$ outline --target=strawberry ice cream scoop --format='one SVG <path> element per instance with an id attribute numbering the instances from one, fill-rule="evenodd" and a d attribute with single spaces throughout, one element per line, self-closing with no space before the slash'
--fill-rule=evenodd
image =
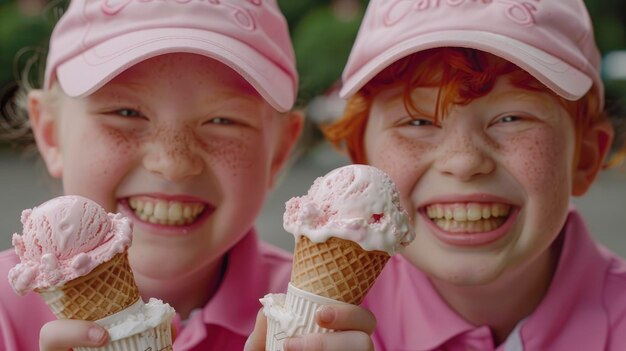
<path id="1" fill-rule="evenodd" d="M 395 254 L 400 248 L 409 244 L 415 236 L 410 227 L 407 213 L 401 206 L 398 192 L 392 180 L 382 171 L 375 167 L 364 165 L 350 165 L 333 170 L 323 177 L 316 179 L 306 195 L 292 198 L 287 202 L 283 220 L 284 229 L 296 236 L 305 235 L 313 242 L 320 243 L 332 237 L 354 241 L 364 249 L 370 251 L 384 251 L 391 255 Z"/>
<path id="2" fill-rule="evenodd" d="M 125 251 L 130 245 L 132 238 L 132 222 L 120 214 L 107 213 L 100 205 L 86 198 L 78 196 L 61 196 L 48 201 L 32 209 L 27 209 L 22 212 L 23 235 L 14 234 L 11 241 L 21 262 L 9 271 L 9 280 L 14 290 L 21 295 L 36 289 L 45 289 L 60 285 L 88 273 L 101 263 L 109 260 L 117 254 Z"/>

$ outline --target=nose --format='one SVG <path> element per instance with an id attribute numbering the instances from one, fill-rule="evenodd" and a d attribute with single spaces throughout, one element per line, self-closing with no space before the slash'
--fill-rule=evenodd
<path id="1" fill-rule="evenodd" d="M 471 132 L 456 132 L 448 134 L 443 143 L 438 146 L 439 150 L 435 164 L 435 168 L 441 173 L 447 175 L 456 177 L 462 181 L 469 181 L 477 177 L 491 173 L 495 168 L 495 162 L 489 151 L 489 143 L 479 137 Z"/>
<path id="2" fill-rule="evenodd" d="M 161 135 L 152 143 L 148 146 L 148 150 L 143 159 L 143 166 L 150 172 L 158 175 L 169 181 L 174 182 L 185 180 L 201 173 L 203 169 L 203 164 L 202 159 L 193 145 L 193 137 L 180 133 L 176 135 Z"/>

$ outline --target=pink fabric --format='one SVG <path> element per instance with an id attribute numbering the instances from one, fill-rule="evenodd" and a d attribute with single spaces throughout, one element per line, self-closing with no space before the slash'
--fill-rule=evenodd
<path id="1" fill-rule="evenodd" d="M 544 350 L 559 351 L 582 350 L 626 350 L 626 261 L 594 243 L 579 213 L 571 209 L 564 231 L 564 244 L 558 268 L 548 293 L 536 311 L 522 322 L 519 331 L 523 350 Z M 377 317 L 378 326 L 374 336 L 377 351 L 391 350 L 396 351 L 440 350 L 457 351 L 472 349 L 484 351 L 497 350 L 506 350 L 504 344 L 497 347 L 493 345 L 491 332 L 487 326 L 472 326 L 454 313 L 441 299 L 432 287 L 426 276 L 397 254 L 390 261 L 365 301 L 364 306 L 372 310 Z"/>
<path id="2" fill-rule="evenodd" d="M 212 350 L 241 351 L 249 334 L 253 329 L 257 313 L 261 306 L 258 299 L 269 292 L 286 292 L 288 282 L 290 278 L 291 259 L 289 254 L 258 240 L 253 230 L 229 252 L 229 263 L 223 282 L 213 299 L 200 311 L 192 314 L 185 327 L 181 329 L 180 319 L 176 316 L 174 324 L 178 332 L 174 347 L 175 351 L 208 351 Z M 41 325 L 55 318 L 40 297 L 33 292 L 21 297 L 15 294 L 5 278 L 0 280 L 0 350 L 13 351 L 23 351 L 38 350 L 38 336 Z M 9 269 L 19 261 L 12 249 L 0 253 L 0 275 L 6 276 Z"/>
<path id="3" fill-rule="evenodd" d="M 343 86 L 339 95 L 345 98 L 351 96 L 383 69 L 398 60 L 413 53 L 436 47 L 467 47 L 489 52 L 516 64 L 564 98 L 576 100 L 583 96 L 594 83 L 600 91 L 599 96 L 603 96 L 603 86 L 599 67 L 601 58 L 594 40 L 593 28 L 583 0 L 556 1 L 552 0 L 449 0 L 433 1 L 371 0 L 343 74 Z"/>
<path id="4" fill-rule="evenodd" d="M 72 97 L 89 95 L 121 72 L 139 62 L 151 57 L 172 52 L 186 52 L 204 55 L 215 59 L 229 66 L 247 80 L 276 109 L 283 112 L 291 109 L 297 93 L 298 77 L 295 67 L 295 58 L 286 21 L 275 0 L 231 0 L 209 1 L 198 0 L 172 1 L 128 0 L 118 1 L 81 0 L 72 2 L 52 33 L 45 77 L 45 89 L 49 88 L 56 78 L 67 95 Z"/>

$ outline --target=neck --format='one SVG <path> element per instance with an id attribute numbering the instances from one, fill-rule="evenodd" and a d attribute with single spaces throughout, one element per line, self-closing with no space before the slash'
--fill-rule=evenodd
<path id="1" fill-rule="evenodd" d="M 431 280 L 436 289 L 449 306 L 467 321 L 476 326 L 486 325 L 490 327 L 494 336 L 494 341 L 497 346 L 503 343 L 518 323 L 532 313 L 540 303 L 547 292 L 557 263 L 558 253 L 553 250 L 547 250 L 530 264 L 523 267 L 513 274 L 508 274 L 489 284 L 476 286 L 456 286 L 440 280 Z"/>
<path id="2" fill-rule="evenodd" d="M 147 301 L 150 297 L 160 299 L 169 304 L 173 307 L 183 320 L 188 318 L 190 314 L 194 309 L 201 308 L 214 296 L 221 283 L 227 262 L 227 257 L 212 263 L 211 265 L 180 277 L 172 278 L 168 278 L 166 283 L 162 278 L 155 278 L 143 276 L 135 274 L 135 278 L 140 290 L 143 300 Z"/>

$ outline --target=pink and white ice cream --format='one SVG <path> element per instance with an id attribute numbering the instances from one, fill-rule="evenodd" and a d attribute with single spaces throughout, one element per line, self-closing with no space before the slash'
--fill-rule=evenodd
<path id="1" fill-rule="evenodd" d="M 21 295 L 36 289 L 45 289 L 62 285 L 71 280 L 87 274 L 97 266 L 124 251 L 130 246 L 132 239 L 132 222 L 119 214 L 107 213 L 101 206 L 89 199 L 78 196 L 60 196 L 31 209 L 27 209 L 22 212 L 21 221 L 23 225 L 23 235 L 14 234 L 12 240 L 16 252 L 21 262 L 9 271 L 9 280 L 15 292 Z"/>
<path id="2" fill-rule="evenodd" d="M 367 251 L 385 251 L 391 256 L 414 239 L 415 235 L 411 229 L 407 214 L 400 204 L 399 194 L 392 180 L 382 171 L 375 167 L 364 165 L 350 165 L 333 170 L 323 177 L 316 179 L 306 195 L 287 200 L 283 221 L 284 229 L 295 236 L 306 235 L 312 242 L 321 243 L 332 237 L 354 241 Z"/>

